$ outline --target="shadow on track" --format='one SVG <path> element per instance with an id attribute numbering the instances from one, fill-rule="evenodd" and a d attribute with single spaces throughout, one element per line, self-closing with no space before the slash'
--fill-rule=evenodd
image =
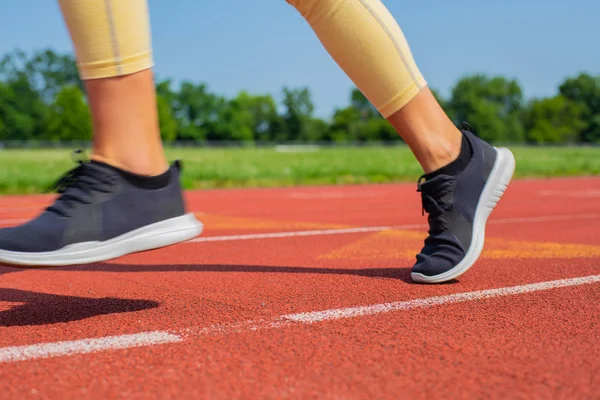
<path id="1" fill-rule="evenodd" d="M 411 267 L 350 269 L 301 266 L 276 266 L 221 264 L 190 264 L 172 265 L 168 264 L 160 265 L 134 265 L 103 263 L 85 265 L 47 268 L 40 269 L 62 271 L 132 273 L 141 272 L 234 272 L 261 273 L 288 273 L 350 275 L 377 278 L 398 279 L 406 283 L 414 284 L 410 277 Z M 22 271 L 24 269 L 0 266 L 0 275 Z M 460 281 L 453 280 L 442 284 L 454 284 Z M 31 271 L 34 269 L 26 269 Z"/>
<path id="2" fill-rule="evenodd" d="M 41 293 L 15 289 L 0 288 L 0 327 L 42 325 L 77 321 L 101 315 L 114 314 L 140 311 L 155 308 L 159 306 L 158 302 L 147 300 L 138 300 L 114 298 L 91 298 Z"/>
<path id="3" fill-rule="evenodd" d="M 126 273 L 147 272 L 226 272 L 263 273 L 313 274 L 340 275 L 350 275 L 377 278 L 397 279 L 410 284 L 415 283 L 410 279 L 411 267 L 383 268 L 347 269 L 339 268 L 330 268 L 303 266 L 280 266 L 246 265 L 210 264 L 204 265 L 200 264 L 182 265 L 130 265 L 102 263 L 83 266 L 65 267 L 61 267 L 60 270 L 77 271 L 122 272 Z M 458 279 L 445 283 L 450 284 L 458 283 Z"/>

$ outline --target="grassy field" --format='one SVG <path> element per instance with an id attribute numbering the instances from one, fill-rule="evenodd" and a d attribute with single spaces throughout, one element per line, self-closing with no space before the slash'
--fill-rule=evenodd
<path id="1" fill-rule="evenodd" d="M 273 148 L 223 149 L 206 149 L 176 148 L 168 149 L 168 155 L 171 160 L 178 158 L 183 159 L 184 171 L 182 177 L 185 188 L 262 187 L 303 185 L 379 183 L 389 182 L 416 181 L 420 174 L 420 168 L 407 147 L 365 147 L 361 148 L 324 148 L 313 151 L 285 152 L 277 151 Z M 0 194 L 41 193 L 63 173 L 73 166 L 69 150 L 36 150 L 0 150 Z M 513 147 L 517 161 L 516 177 L 543 177 L 600 175 L 600 148 L 567 147 L 563 148 L 540 148 Z"/>

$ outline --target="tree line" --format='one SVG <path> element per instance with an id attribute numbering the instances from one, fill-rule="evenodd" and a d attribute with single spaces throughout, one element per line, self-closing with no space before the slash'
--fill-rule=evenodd
<path id="1" fill-rule="evenodd" d="M 226 98 L 211 92 L 206 84 L 184 81 L 177 85 L 169 80 L 157 81 L 157 103 L 161 133 L 165 141 L 186 141 L 198 143 L 218 141 L 269 142 L 365 142 L 402 140 L 356 88 L 351 91 L 348 106 L 336 109 L 329 120 L 316 117 L 309 88 L 282 88 L 280 103 L 271 94 L 257 95 L 242 91 L 233 98 Z M 544 144 L 567 143 L 600 143 L 600 77 L 582 73 L 566 79 L 558 85 L 556 96 L 526 100 L 518 81 L 506 77 L 478 74 L 461 77 L 452 89 L 449 98 L 444 98 L 434 91 L 435 96 L 454 122 L 468 121 L 482 138 L 492 142 Z M 71 54 L 58 54 L 50 49 L 27 54 L 19 50 L 5 55 L 0 61 L 0 141 L 84 141 L 91 139 L 91 121 L 83 86 L 78 76 L 75 60 Z"/>

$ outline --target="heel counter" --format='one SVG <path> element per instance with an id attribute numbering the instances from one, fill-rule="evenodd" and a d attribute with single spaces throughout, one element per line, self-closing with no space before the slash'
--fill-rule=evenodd
<path id="1" fill-rule="evenodd" d="M 481 166 L 485 180 L 487 180 L 496 160 L 497 156 L 497 152 L 494 147 L 477 136 L 469 130 L 463 130 L 463 134 L 468 137 L 468 139 L 471 143 L 474 152 L 479 152 L 482 158 L 481 161 Z"/>
<path id="2" fill-rule="evenodd" d="M 492 146 L 483 140 L 479 139 L 481 143 L 483 160 L 483 168 L 486 181 L 492 170 L 497 158 L 498 154 L 496 149 Z"/>
<path id="3" fill-rule="evenodd" d="M 176 160 L 171 167 L 171 173 L 173 196 L 174 196 L 173 203 L 173 211 L 181 215 L 185 214 L 187 210 L 187 203 L 185 199 L 183 187 L 181 181 L 182 164 L 180 160 Z"/>

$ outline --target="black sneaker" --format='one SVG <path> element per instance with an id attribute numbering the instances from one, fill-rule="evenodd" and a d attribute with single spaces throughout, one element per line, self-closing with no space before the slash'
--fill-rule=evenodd
<path id="1" fill-rule="evenodd" d="M 423 209 L 429 214 L 428 220 L 430 226 L 429 235 L 412 271 L 411 277 L 413 281 L 424 283 L 439 283 L 454 279 L 466 272 L 478 259 L 483 249 L 487 219 L 500 199 L 511 180 L 515 169 L 515 160 L 511 151 L 505 148 L 495 148 L 478 138 L 469 131 L 463 130 L 463 140 L 467 140 L 472 150 L 471 159 L 463 171 L 455 176 L 439 175 L 421 183 L 426 176 L 419 178 L 418 190 L 422 196 Z"/>
<path id="2" fill-rule="evenodd" d="M 176 162 L 162 175 L 155 177 L 141 177 L 98 162 L 78 161 L 79 165 L 63 176 L 52 188 L 61 194 L 57 201 L 34 220 L 17 227 L 0 229 L 0 263 L 27 266 L 59 266 L 92 263 L 112 259 L 131 253 L 153 249 L 192 239 L 201 233 L 202 225 L 193 214 L 186 214 L 182 192 L 179 182 L 180 163 Z"/>

